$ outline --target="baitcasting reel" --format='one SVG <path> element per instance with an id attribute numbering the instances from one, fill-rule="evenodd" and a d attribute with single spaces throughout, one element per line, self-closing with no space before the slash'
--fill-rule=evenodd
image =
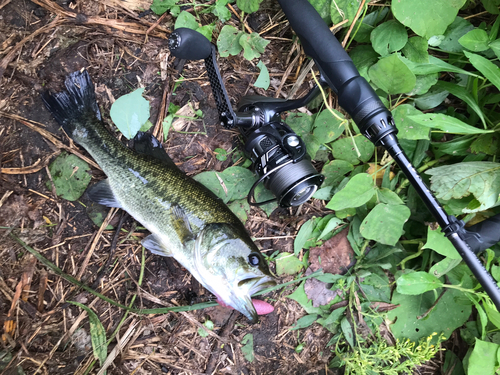
<path id="1" fill-rule="evenodd" d="M 296 100 L 288 100 L 269 98 L 261 96 L 248 96 L 243 98 L 239 104 L 237 113 L 233 110 L 223 82 L 216 60 L 216 47 L 203 35 L 191 29 L 180 28 L 173 31 L 168 42 L 171 53 L 178 58 L 195 60 L 204 59 L 210 83 L 216 102 L 222 127 L 229 129 L 237 126 L 244 138 L 245 146 L 245 153 L 252 160 L 254 171 L 260 177 L 252 187 L 248 196 L 248 202 L 252 205 L 261 205 L 277 200 L 281 207 L 297 206 L 303 204 L 313 195 L 324 180 L 324 176 L 318 173 L 312 165 L 303 141 L 288 125 L 281 121 L 280 112 L 301 107 L 305 105 L 319 93 L 319 88 L 315 88 L 303 98 Z M 253 198 L 255 189 L 261 181 L 277 198 L 262 202 L 256 202 Z"/>

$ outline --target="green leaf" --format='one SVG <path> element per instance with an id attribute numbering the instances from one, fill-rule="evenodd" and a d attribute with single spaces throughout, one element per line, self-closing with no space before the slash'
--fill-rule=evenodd
<path id="1" fill-rule="evenodd" d="M 500 90 L 500 68 L 496 65 L 487 59 L 483 57 L 476 54 L 471 53 L 465 50 L 464 53 L 474 67 L 484 75 L 490 82 L 496 86 L 496 88 Z"/>
<path id="2" fill-rule="evenodd" d="M 324 110 L 319 114 L 318 114 L 314 122 L 314 128 L 313 135 L 324 144 L 331 142 L 338 138 L 344 131 L 345 127 L 341 125 L 344 118 L 344 116 L 339 112 L 333 109 L 334 113 L 341 119 L 334 117 L 329 110 Z"/>
<path id="3" fill-rule="evenodd" d="M 296 324 L 291 328 L 290 329 L 291 331 L 306 328 L 310 326 L 317 320 L 318 316 L 317 314 L 311 314 L 313 315 L 308 315 L 304 316 L 297 320 Z"/>
<path id="4" fill-rule="evenodd" d="M 408 41 L 402 50 L 402 52 L 406 58 L 414 62 L 419 63 L 429 63 L 428 44 L 424 38 L 417 36 L 408 39 Z"/>
<path id="5" fill-rule="evenodd" d="M 364 238 L 374 240 L 383 244 L 391 245 L 395 245 L 403 233 L 403 226 L 410 216 L 410 212 L 409 208 L 403 205 L 389 205 L 381 203 L 374 207 L 364 219 L 360 227 L 360 233 Z"/>
<path id="6" fill-rule="evenodd" d="M 214 151 L 215 156 L 216 154 L 216 159 L 220 161 L 224 161 L 227 160 L 227 151 L 224 149 L 220 148 L 216 148 Z"/>
<path id="7" fill-rule="evenodd" d="M 500 347 L 497 343 L 488 342 L 477 339 L 476 340 L 473 350 L 468 360 L 467 375 L 477 375 L 494 374 L 497 368 L 497 352 Z"/>
<path id="8" fill-rule="evenodd" d="M 245 198 L 248 194 L 252 185 L 255 181 L 255 175 L 248 169 L 236 166 L 226 168 L 223 172 L 207 171 L 194 176 L 195 180 L 201 183 L 209 189 L 226 203 L 231 201 Z M 227 191 L 223 188 L 225 187 Z"/>
<path id="9" fill-rule="evenodd" d="M 431 0 L 392 0 L 391 9 L 396 19 L 406 26 L 412 29 L 416 34 L 428 39 L 435 35 L 442 35 L 450 24 L 452 23 L 466 0 L 443 0 L 439 1 Z"/>
<path id="10" fill-rule="evenodd" d="M 177 1 L 179 0 L 153 0 L 152 4 L 150 9 L 155 13 L 158 15 L 162 15 L 162 14 L 176 6 Z"/>
<path id="11" fill-rule="evenodd" d="M 208 320 L 203 323 L 203 324 L 207 329 L 212 330 L 214 329 L 214 324 L 212 321 Z M 204 329 L 200 327 L 199 329 L 198 327 L 198 334 L 202 337 L 208 337 L 209 335 L 209 333 Z"/>
<path id="12" fill-rule="evenodd" d="M 344 188 L 335 194 L 330 202 L 325 206 L 328 208 L 336 211 L 348 208 L 353 208 L 361 206 L 369 201 L 375 193 L 374 181 L 370 175 L 366 173 L 359 173 L 350 179 Z"/>
<path id="13" fill-rule="evenodd" d="M 225 22 L 229 20 L 231 17 L 231 13 L 227 6 L 230 0 L 217 0 L 214 8 L 212 11 L 213 14 L 218 17 L 221 22 Z"/>
<path id="14" fill-rule="evenodd" d="M 483 306 L 486 313 L 488 317 L 488 320 L 499 329 L 500 329 L 500 313 L 494 308 L 496 307 L 491 307 L 486 303 L 484 303 Z"/>
<path id="15" fill-rule="evenodd" d="M 409 339 L 415 342 L 424 337 L 428 337 L 434 333 L 442 333 L 448 338 L 456 329 L 460 327 L 469 319 L 472 309 L 470 305 L 457 304 L 456 299 L 464 294 L 460 291 L 451 289 L 446 291 L 437 304 L 433 307 L 438 296 L 432 291 L 417 295 L 404 295 L 395 290 L 392 299 L 392 303 L 400 306 L 388 313 L 388 319 L 397 321 L 391 325 L 391 331 L 398 340 L 404 340 Z M 428 312 L 427 319 L 419 317 Z M 432 306 L 433 308 L 429 313 Z"/>
<path id="16" fill-rule="evenodd" d="M 309 3 L 311 3 L 322 18 L 325 22 L 329 24 L 331 23 L 330 8 L 332 0 L 309 0 Z"/>
<path id="17" fill-rule="evenodd" d="M 255 58 L 259 58 L 264 51 L 266 46 L 271 42 L 261 38 L 259 34 L 255 32 L 251 34 L 247 34 L 243 33 L 239 39 L 239 44 L 243 47 L 244 51 L 244 58 L 250 61 Z"/>
<path id="18" fill-rule="evenodd" d="M 350 50 L 349 54 L 361 76 L 370 81 L 368 73 L 368 69 L 377 62 L 378 58 L 377 52 L 369 45 L 359 45 Z"/>
<path id="19" fill-rule="evenodd" d="M 150 114 L 150 106 L 148 101 L 142 97 L 145 88 L 139 88 L 128 94 L 122 96 L 115 101 L 111 106 L 110 115 L 113 122 L 121 132 L 127 139 L 132 139 L 146 122 L 149 118 Z"/>
<path id="20" fill-rule="evenodd" d="M 390 20 L 381 24 L 374 29 L 370 35 L 370 39 L 374 50 L 382 56 L 386 56 L 394 52 L 401 50 L 406 44 L 408 40 L 408 35 L 404 26 L 400 23 L 394 20 Z"/>
<path id="21" fill-rule="evenodd" d="M 373 83 L 388 94 L 398 94 L 411 91 L 415 87 L 416 81 L 416 77 L 407 66 L 398 56 L 396 53 L 395 53 L 381 59 L 369 69 L 368 74 Z"/>
<path id="22" fill-rule="evenodd" d="M 425 113 L 427 114 L 412 115 L 407 118 L 423 126 L 426 126 L 430 128 L 437 129 L 445 133 L 458 134 L 473 134 L 490 133 L 494 130 L 485 130 L 476 128 L 469 125 L 453 117 L 442 114 L 430 113 Z"/>
<path id="23" fill-rule="evenodd" d="M 340 139 L 336 140 L 332 145 L 332 154 L 334 158 L 346 161 L 354 165 L 360 164 L 360 162 L 364 163 L 368 162 L 371 158 L 374 151 L 374 147 L 373 143 L 363 136 L 364 135 L 359 134 L 353 137 L 347 137 Z M 359 157 L 353 145 L 353 139 L 360 153 Z"/>
<path id="24" fill-rule="evenodd" d="M 255 192 L 255 198 L 257 202 L 263 202 L 275 198 L 275 197 L 272 192 L 264 187 L 264 184 L 260 184 L 256 187 Z M 276 201 L 274 201 L 258 207 L 261 209 L 266 213 L 268 217 L 269 217 L 274 210 L 278 207 L 278 205 Z"/>
<path id="25" fill-rule="evenodd" d="M 297 256 L 304 247 L 304 246 L 309 239 L 311 239 L 315 224 L 315 223 L 314 219 L 310 219 L 301 226 L 297 235 L 294 242 L 294 254 Z"/>
<path id="26" fill-rule="evenodd" d="M 463 162 L 457 164 L 432 168 L 425 172 L 431 176 L 431 189 L 436 193 L 436 197 L 443 200 L 458 199 L 473 194 L 476 199 L 481 203 L 480 207 L 472 211 L 475 212 L 485 210 L 497 204 L 500 193 L 500 163 L 488 162 Z M 464 208 L 464 212 L 469 212 L 470 210 Z"/>
<path id="27" fill-rule="evenodd" d="M 332 0 L 331 5 L 330 11 L 331 19 L 334 25 L 335 25 L 347 19 L 349 21 L 342 27 L 346 27 L 351 25 L 358 10 L 362 0 Z"/>
<path id="28" fill-rule="evenodd" d="M 446 274 L 453 269 L 459 264 L 460 264 L 462 260 L 461 258 L 459 259 L 445 258 L 432 266 L 429 271 L 430 274 L 435 276 L 435 277 L 439 278 Z"/>
<path id="29" fill-rule="evenodd" d="M 205 25 L 201 27 L 196 28 L 195 30 L 200 33 L 202 34 L 210 41 L 212 40 L 212 36 L 215 25 L 213 24 L 208 24 L 210 25 Z"/>
<path id="30" fill-rule="evenodd" d="M 457 16 L 451 25 L 447 29 L 444 35 L 444 38 L 439 46 L 441 50 L 449 52 L 463 52 L 463 46 L 459 43 L 459 39 L 470 31 L 474 29 L 474 27 L 469 21 Z"/>
<path id="31" fill-rule="evenodd" d="M 500 39 L 497 39 L 489 44 L 489 46 L 493 51 L 497 57 L 498 58 L 500 59 Z"/>
<path id="32" fill-rule="evenodd" d="M 322 186 L 332 186 L 336 187 L 345 177 L 346 174 L 350 172 L 354 169 L 353 165 L 345 161 L 341 160 L 333 160 L 323 166 L 321 173 L 325 176 L 325 180 Z"/>
<path id="33" fill-rule="evenodd" d="M 254 358 L 253 340 L 253 336 L 251 333 L 247 333 L 243 338 L 241 342 L 243 345 L 241 349 L 243 354 L 245 358 L 248 362 L 253 362 Z"/>
<path id="34" fill-rule="evenodd" d="M 276 259 L 276 272 L 278 276 L 289 275 L 294 275 L 300 272 L 304 265 L 294 254 L 288 253 L 280 253 Z"/>
<path id="35" fill-rule="evenodd" d="M 235 200 L 229 204 L 228 205 L 228 206 L 231 210 L 242 222 L 243 223 L 245 223 L 248 218 L 247 213 L 250 212 L 250 207 L 246 198 L 243 199 Z"/>
<path id="36" fill-rule="evenodd" d="M 493 14 L 499 14 L 500 12 L 499 8 L 500 4 L 500 0 L 481 0 L 481 2 L 486 10 L 490 13 Z"/>
<path id="37" fill-rule="evenodd" d="M 287 123 L 292 129 L 296 134 L 302 138 L 306 145 L 307 151 L 310 157 L 314 160 L 316 154 L 321 144 L 321 142 L 311 133 L 313 124 L 313 116 L 305 114 L 300 113 L 298 114 L 293 114 L 289 115 L 287 119 Z"/>
<path id="38" fill-rule="evenodd" d="M 383 203 L 391 205 L 401 205 L 404 203 L 400 197 L 394 192 L 387 188 L 380 188 L 378 191 L 378 196 L 380 200 L 381 203 Z"/>
<path id="39" fill-rule="evenodd" d="M 270 79 L 269 72 L 267 68 L 262 61 L 258 61 L 260 62 L 256 65 L 260 69 L 260 73 L 255 83 L 254 84 L 255 87 L 264 88 L 262 89 L 267 90 L 269 87 L 270 83 Z"/>
<path id="40" fill-rule="evenodd" d="M 398 293 L 412 295 L 419 295 L 432 290 L 442 287 L 443 283 L 439 279 L 432 275 L 426 272 L 412 272 L 405 274 L 401 275 L 397 280 L 397 289 Z"/>
<path id="41" fill-rule="evenodd" d="M 89 318 L 90 328 L 90 333 L 93 351 L 94 357 L 99 360 L 100 365 L 102 366 L 107 357 L 107 349 L 106 332 L 103 326 L 95 312 L 88 307 L 80 303 L 72 301 L 68 301 L 68 302 L 81 308 L 87 312 Z"/>
<path id="42" fill-rule="evenodd" d="M 422 248 L 425 249 L 431 249 L 442 255 L 451 259 L 462 259 L 460 255 L 456 249 L 447 237 L 443 233 L 440 228 L 434 230 L 429 226 L 428 228 L 427 241 Z"/>
<path id="43" fill-rule="evenodd" d="M 295 301 L 309 314 L 322 314 L 322 309 L 319 307 L 313 307 L 312 301 L 308 299 L 304 289 L 305 282 L 304 280 L 297 288 L 293 293 L 286 297 Z"/>
<path id="44" fill-rule="evenodd" d="M 416 63 L 408 59 L 401 57 L 401 59 L 415 75 L 424 75 L 433 73 L 446 72 L 450 72 L 468 75 L 476 77 L 481 77 L 476 74 L 463 69 L 458 68 L 451 64 L 447 63 L 442 60 L 431 55 L 429 55 L 429 63 Z"/>
<path id="45" fill-rule="evenodd" d="M 341 322 L 341 326 L 342 332 L 347 341 L 351 347 L 351 348 L 355 348 L 354 343 L 354 339 L 353 328 L 350 323 L 346 317 L 344 317 Z"/>
<path id="46" fill-rule="evenodd" d="M 217 40 L 217 45 L 218 51 L 221 57 L 227 57 L 230 55 L 237 55 L 241 52 L 243 48 L 239 43 L 240 37 L 245 33 L 230 25 L 225 25 L 222 29 Z"/>
<path id="47" fill-rule="evenodd" d="M 424 110 L 432 109 L 440 105 L 448 97 L 449 93 L 445 90 L 437 86 L 433 86 L 424 94 L 414 99 L 415 104 L 419 109 Z"/>
<path id="48" fill-rule="evenodd" d="M 195 30 L 199 28 L 199 25 L 195 17 L 190 13 L 185 11 L 181 11 L 175 22 L 174 29 L 183 28 L 187 28 Z"/>
<path id="49" fill-rule="evenodd" d="M 459 39 L 458 42 L 464 47 L 474 52 L 478 52 L 483 51 L 489 49 L 489 40 L 488 35 L 486 31 L 481 29 L 473 29 Z"/>
<path id="50" fill-rule="evenodd" d="M 417 122 L 414 121 L 409 117 L 421 114 L 423 113 L 408 104 L 402 104 L 395 108 L 392 112 L 393 117 L 398 131 L 398 137 L 401 139 L 417 140 L 418 139 L 429 139 L 429 128 L 421 125 Z"/>
<path id="51" fill-rule="evenodd" d="M 90 170 L 88 163 L 72 154 L 61 153 L 50 165 L 49 169 L 56 191 L 57 195 L 69 201 L 74 201 L 80 198 L 89 184 L 91 179 L 90 173 L 86 173 Z M 50 191 L 52 187 L 50 179 L 47 183 L 47 187 Z"/>
<path id="52" fill-rule="evenodd" d="M 453 95 L 457 97 L 469 105 L 474 112 L 478 115 L 482 122 L 486 128 L 486 124 L 483 112 L 475 100 L 470 92 L 464 88 L 456 84 L 450 82 L 442 81 L 437 82 L 437 86 L 447 91 Z"/>
<path id="53" fill-rule="evenodd" d="M 240 10 L 246 13 L 251 13 L 256 12 L 259 8 L 260 3 L 264 0 L 236 0 L 237 5 Z"/>
<path id="54" fill-rule="evenodd" d="M 499 146 L 500 146 L 498 134 L 494 133 L 489 134 L 483 134 L 476 138 L 471 145 L 470 151 L 477 154 L 482 153 L 489 155 L 497 155 L 499 151 Z"/>

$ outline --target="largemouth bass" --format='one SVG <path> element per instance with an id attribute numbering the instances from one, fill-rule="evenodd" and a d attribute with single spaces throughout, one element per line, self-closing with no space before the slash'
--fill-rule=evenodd
<path id="1" fill-rule="evenodd" d="M 139 133 L 135 140 L 135 151 L 125 146 L 109 133 L 102 122 L 95 96 L 93 84 L 86 69 L 70 74 L 65 81 L 66 91 L 55 94 L 46 93 L 41 96 L 45 105 L 65 131 L 73 140 L 85 148 L 106 174 L 107 179 L 97 183 L 87 191 L 91 200 L 110 207 L 118 207 L 124 210 L 151 232 L 141 243 L 154 254 L 173 257 L 193 275 L 202 285 L 216 296 L 221 304 L 230 306 L 244 314 L 252 322 L 257 322 L 257 312 L 251 300 L 251 295 L 276 284 L 263 257 L 249 236 L 241 222 L 223 202 L 204 186 L 185 175 L 170 159 L 159 141 L 148 133 Z"/>

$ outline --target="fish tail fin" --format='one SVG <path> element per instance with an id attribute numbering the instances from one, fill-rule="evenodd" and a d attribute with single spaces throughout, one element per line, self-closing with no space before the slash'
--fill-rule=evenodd
<path id="1" fill-rule="evenodd" d="M 89 118 L 96 118 L 101 121 L 101 115 L 96 100 L 94 86 L 86 69 L 71 73 L 66 77 L 65 84 L 67 91 L 52 94 L 48 92 L 42 93 L 42 99 L 46 107 L 69 136 L 74 139 L 75 137 L 74 131 Z"/>

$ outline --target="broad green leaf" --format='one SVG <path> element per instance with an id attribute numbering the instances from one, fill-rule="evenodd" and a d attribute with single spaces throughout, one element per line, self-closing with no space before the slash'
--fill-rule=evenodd
<path id="1" fill-rule="evenodd" d="M 260 69 L 260 73 L 254 85 L 256 87 L 263 88 L 261 89 L 267 90 L 269 87 L 270 83 L 270 79 L 269 72 L 267 68 L 261 60 L 256 66 Z"/>
<path id="2" fill-rule="evenodd" d="M 174 29 L 183 28 L 187 28 L 195 30 L 199 28 L 199 25 L 195 17 L 190 13 L 185 11 L 181 11 L 175 22 Z"/>
<path id="3" fill-rule="evenodd" d="M 113 122 L 123 135 L 128 139 L 134 138 L 137 133 L 148 120 L 150 115 L 150 105 L 148 101 L 142 97 L 145 88 L 139 88 L 128 94 L 119 97 L 111 106 L 110 115 Z"/>
<path id="4" fill-rule="evenodd" d="M 489 44 L 489 46 L 493 51 L 497 57 L 498 58 L 500 59 L 500 39 L 497 39 Z"/>
<path id="5" fill-rule="evenodd" d="M 212 36 L 215 25 L 211 24 L 207 25 L 205 25 L 201 27 L 196 28 L 195 30 L 203 35 L 210 41 L 212 40 Z"/>
<path id="6" fill-rule="evenodd" d="M 414 62 L 419 63 L 428 63 L 429 61 L 428 46 L 427 42 L 424 38 L 417 36 L 408 39 L 408 41 L 402 50 L 402 52 L 406 58 Z"/>
<path id="7" fill-rule="evenodd" d="M 103 326 L 95 312 L 88 307 L 80 303 L 72 301 L 67 301 L 81 308 L 87 312 L 89 318 L 90 328 L 90 333 L 93 351 L 94 357 L 99 360 L 100 365 L 102 366 L 107 357 L 107 349 L 106 332 Z"/>
<path id="8" fill-rule="evenodd" d="M 326 206 L 328 208 L 336 211 L 348 208 L 353 208 L 361 206 L 369 201 L 375 193 L 374 179 L 369 174 L 365 173 L 359 173 L 350 179 L 344 188 L 335 194 L 331 200 Z"/>
<path id="9" fill-rule="evenodd" d="M 354 64 L 358 70 L 361 76 L 370 81 L 368 73 L 368 69 L 378 61 L 378 55 L 373 48 L 369 45 L 359 45 L 350 50 L 349 54 Z"/>
<path id="10" fill-rule="evenodd" d="M 449 52 L 463 52 L 463 47 L 458 41 L 461 37 L 474 28 L 474 27 L 469 21 L 457 16 L 451 25 L 447 29 L 444 35 L 444 38 L 439 47 L 441 50 Z"/>
<path id="11" fill-rule="evenodd" d="M 434 230 L 429 226 L 428 228 L 427 241 L 422 248 L 425 249 L 431 249 L 442 255 L 451 259 L 462 259 L 460 255 L 449 239 L 445 237 L 440 228 Z"/>
<path id="12" fill-rule="evenodd" d="M 323 166 L 321 173 L 325 176 L 325 180 L 322 186 L 332 186 L 336 187 L 345 177 L 346 174 L 350 172 L 354 169 L 353 165 L 343 160 L 333 160 Z"/>
<path id="13" fill-rule="evenodd" d="M 458 42 L 464 47 L 474 52 L 484 51 L 488 49 L 489 40 L 488 35 L 486 31 L 481 29 L 473 29 L 459 39 Z"/>
<path id="14" fill-rule="evenodd" d="M 373 143 L 363 136 L 363 135 L 359 134 L 353 137 L 347 137 L 340 139 L 336 140 L 332 145 L 332 154 L 334 158 L 346 161 L 354 165 L 360 164 L 360 162 L 364 163 L 370 160 L 374 152 L 374 147 Z M 357 147 L 357 149 L 360 153 L 359 157 L 356 150 L 353 145 L 353 139 Z"/>
<path id="15" fill-rule="evenodd" d="M 203 323 L 203 325 L 209 330 L 213 330 L 214 328 L 214 323 L 210 320 L 208 320 Z M 209 335 L 209 334 L 206 330 L 201 327 L 199 327 L 197 333 L 202 337 L 208 337 Z"/>
<path id="16" fill-rule="evenodd" d="M 389 189 L 385 188 L 380 188 L 377 193 L 379 199 L 381 203 L 384 203 L 390 205 L 400 205 L 404 204 L 404 203 L 400 197 L 394 192 Z"/>
<path id="17" fill-rule="evenodd" d="M 230 25 L 225 25 L 222 29 L 217 40 L 217 48 L 219 53 L 221 57 L 227 57 L 230 55 L 236 56 L 241 52 L 243 48 L 239 43 L 240 37 L 245 33 Z"/>
<path id="18" fill-rule="evenodd" d="M 338 138 L 344 131 L 345 127 L 341 125 L 344 117 L 339 111 L 333 110 L 336 115 L 340 118 L 340 120 L 333 116 L 329 110 L 324 110 L 319 114 L 318 114 L 314 122 L 314 128 L 313 135 L 324 144 L 331 142 Z"/>
<path id="19" fill-rule="evenodd" d="M 304 289 L 305 282 L 304 280 L 297 288 L 293 293 L 286 297 L 295 301 L 309 314 L 322 314 L 323 310 L 319 307 L 314 307 L 311 300 L 307 296 Z"/>
<path id="20" fill-rule="evenodd" d="M 325 22 L 329 24 L 331 23 L 330 8 L 332 0 L 309 0 L 309 4 L 310 2 L 318 12 Z"/>
<path id="21" fill-rule="evenodd" d="M 235 200 L 246 198 L 249 192 L 251 187 L 255 181 L 255 175 L 248 169 L 236 166 L 226 168 L 223 172 L 207 171 L 194 176 L 195 180 L 201 183 L 214 193 L 226 203 Z"/>
<path id="22" fill-rule="evenodd" d="M 408 40 L 408 35 L 404 26 L 400 23 L 394 20 L 390 20 L 381 24 L 374 29 L 370 35 L 370 39 L 374 50 L 382 56 L 386 56 L 394 52 L 401 50 L 406 44 Z"/>
<path id="23" fill-rule="evenodd" d="M 350 323 L 346 317 L 344 317 L 341 322 L 341 326 L 342 332 L 347 341 L 351 347 L 351 348 L 355 348 L 354 343 L 354 337 L 353 328 Z"/>
<path id="24" fill-rule="evenodd" d="M 307 151 L 310 157 L 314 160 L 316 154 L 320 147 L 321 143 L 312 133 L 313 121 L 313 116 L 305 114 L 300 113 L 296 114 L 290 114 L 287 119 L 287 123 L 294 131 L 298 135 L 302 138 L 306 145 Z"/>
<path id="25" fill-rule="evenodd" d="M 61 153 L 50 165 L 49 169 L 56 191 L 57 195 L 69 201 L 74 201 L 80 198 L 89 184 L 91 179 L 91 175 L 87 172 L 90 170 L 88 163 L 72 154 Z M 47 187 L 50 191 L 52 187 L 50 179 L 47 183 Z"/>
<path id="26" fill-rule="evenodd" d="M 393 321 L 397 321 L 391 325 L 391 331 L 395 337 L 401 340 L 409 339 L 412 341 L 417 341 L 423 337 L 427 337 L 435 333 L 442 333 L 448 338 L 452 333 L 456 329 L 462 326 L 469 318 L 472 310 L 471 306 L 457 303 L 456 298 L 463 296 L 463 292 L 451 289 L 446 291 L 429 314 L 429 311 L 436 301 L 438 295 L 432 291 L 416 295 L 404 295 L 395 290 L 392 299 L 392 303 L 400 306 L 388 313 L 388 318 Z M 427 318 L 420 318 L 424 313 L 428 313 Z"/>
<path id="27" fill-rule="evenodd" d="M 407 118 L 423 126 L 427 126 L 427 127 L 440 130 L 441 132 L 455 134 L 473 134 L 490 133 L 494 130 L 485 130 L 473 127 L 453 117 L 442 114 L 430 113 L 425 113 L 427 114 L 412 115 Z"/>
<path id="28" fill-rule="evenodd" d="M 442 287 L 443 283 L 439 279 L 432 275 L 426 272 L 413 272 L 401 275 L 396 281 L 398 293 L 412 295 L 419 295 L 432 290 Z"/>
<path id="29" fill-rule="evenodd" d="M 471 53 L 467 51 L 464 52 L 466 56 L 474 67 L 484 75 L 490 82 L 496 86 L 496 88 L 500 90 L 500 68 L 496 65 L 487 59 L 479 55 Z"/>
<path id="30" fill-rule="evenodd" d="M 486 303 L 484 303 L 483 306 L 486 313 L 488 317 L 488 320 L 499 329 L 500 329 L 500 314 L 496 309 L 495 307 L 491 307 Z"/>
<path id="31" fill-rule="evenodd" d="M 428 93 L 431 88 L 438 82 L 438 73 L 432 73 L 425 75 L 416 75 L 416 82 L 415 86 L 413 90 L 406 94 L 410 96 L 415 96 L 417 95 L 420 96 L 415 99 L 417 100 L 420 98 L 422 101 L 421 96 Z"/>
<path id="32" fill-rule="evenodd" d="M 479 75 L 457 67 L 431 55 L 429 55 L 429 63 L 416 63 L 408 59 L 401 57 L 401 59 L 415 75 L 424 75 L 433 73 L 446 72 L 450 72 L 468 75 L 476 77 L 480 77 Z"/>
<path id="33" fill-rule="evenodd" d="M 306 328 L 310 326 L 317 320 L 318 316 L 317 314 L 313 314 L 311 315 L 307 315 L 300 318 L 290 330 L 296 330 Z"/>
<path id="34" fill-rule="evenodd" d="M 410 28 L 418 35 L 428 39 L 435 35 L 442 35 L 450 24 L 452 23 L 466 0 L 443 0 L 439 1 L 431 0 L 392 0 L 391 9 L 396 19 L 406 26 Z"/>
<path id="35" fill-rule="evenodd" d="M 244 33 L 240 36 L 239 43 L 244 49 L 244 58 L 248 60 L 252 60 L 255 58 L 259 58 L 264 51 L 266 46 L 271 43 L 258 35 L 260 34 L 253 32 L 255 33 L 249 34 Z"/>
<path id="36" fill-rule="evenodd" d="M 421 139 L 429 139 L 429 128 L 421 125 L 409 117 L 421 114 L 423 113 L 408 104 L 402 104 L 395 108 L 392 112 L 393 117 L 398 131 L 398 137 L 401 139 L 408 139 L 412 140 Z"/>
<path id="37" fill-rule="evenodd" d="M 351 25 L 358 10 L 361 4 L 361 0 L 332 0 L 330 9 L 331 13 L 331 19 L 334 25 L 335 25 L 347 19 L 349 21 L 342 27 L 347 27 Z"/>
<path id="38" fill-rule="evenodd" d="M 462 259 L 462 258 L 458 259 L 454 259 L 450 258 L 447 257 L 432 266 L 429 271 L 430 274 L 435 276 L 435 277 L 439 278 L 446 274 L 450 271 L 454 269 L 457 265 L 461 263 Z"/>
<path id="39" fill-rule="evenodd" d="M 297 256 L 304 247 L 307 241 L 308 241 L 312 238 L 312 234 L 314 230 L 315 225 L 315 221 L 314 219 L 310 219 L 301 226 L 294 241 L 294 254 Z"/>
<path id="40" fill-rule="evenodd" d="M 497 368 L 497 352 L 500 347 L 497 343 L 488 342 L 477 339 L 476 340 L 473 350 L 468 360 L 467 375 L 477 375 L 494 374 Z"/>
<path id="41" fill-rule="evenodd" d="M 276 272 L 278 276 L 289 275 L 294 275 L 298 273 L 304 266 L 303 262 L 300 261 L 294 254 L 288 253 L 280 253 L 276 259 Z"/>
<path id="42" fill-rule="evenodd" d="M 245 223 L 248 218 L 247 214 L 250 212 L 250 207 L 246 198 L 242 199 L 240 199 L 232 201 L 228 206 L 235 215 L 239 218 L 242 223 Z"/>
<path id="43" fill-rule="evenodd" d="M 500 4 L 500 0 L 481 0 L 481 2 L 486 10 L 490 13 L 493 14 L 499 14 L 500 12 L 499 8 Z"/>
<path id="44" fill-rule="evenodd" d="M 218 17 L 221 22 L 225 22 L 229 20 L 231 17 L 231 13 L 227 6 L 230 0 L 217 0 L 214 8 L 212 11 L 213 14 Z"/>
<path id="45" fill-rule="evenodd" d="M 482 122 L 486 128 L 486 124 L 483 112 L 475 100 L 470 92 L 464 88 L 456 84 L 450 82 L 442 81 L 437 82 L 437 86 L 447 91 L 453 95 L 457 97 L 469 105 L 474 112 L 478 115 Z"/>
<path id="46" fill-rule="evenodd" d="M 334 232 L 334 229 L 338 228 L 339 226 L 344 224 L 342 220 L 336 217 L 332 217 L 324 228 L 321 233 L 318 237 L 318 241 L 323 239 Z"/>
<path id="47" fill-rule="evenodd" d="M 473 194 L 476 199 L 481 203 L 480 207 L 473 211 L 483 211 L 497 204 L 500 193 L 500 163 L 488 162 L 463 162 L 452 165 L 437 167 L 425 172 L 431 176 L 431 189 L 436 193 L 436 197 L 443 200 L 458 199 Z M 464 208 L 464 212 L 469 211 Z"/>
<path id="48" fill-rule="evenodd" d="M 416 81 L 416 77 L 402 60 L 395 53 L 381 59 L 369 69 L 368 74 L 373 83 L 388 94 L 398 94 L 411 91 L 415 87 Z"/>
<path id="49" fill-rule="evenodd" d="M 248 362 L 253 362 L 254 358 L 253 340 L 253 336 L 251 333 L 247 333 L 243 338 L 241 342 L 243 345 L 241 349 L 243 354 L 245 358 Z"/>
<path id="50" fill-rule="evenodd" d="M 265 188 L 264 184 L 260 184 L 256 187 L 254 197 L 255 195 L 256 202 L 263 202 L 276 198 L 271 191 Z M 269 217 L 274 210 L 278 207 L 278 205 L 276 201 L 275 201 L 268 203 L 258 207 L 263 210 L 267 215 Z"/>
<path id="51" fill-rule="evenodd" d="M 488 134 L 483 134 L 476 138 L 471 145 L 470 151 L 477 154 L 482 153 L 489 155 L 497 155 L 499 151 L 500 146 L 499 137 L 497 133 L 490 133 Z"/>
<path id="52" fill-rule="evenodd" d="M 364 238 L 374 240 L 383 244 L 391 245 L 395 245 L 398 241 L 403 233 L 403 226 L 410 216 L 410 212 L 409 208 L 403 205 L 391 205 L 380 203 L 373 208 L 364 219 L 360 227 L 360 233 Z"/>
<path id="53" fill-rule="evenodd" d="M 435 85 L 428 90 L 425 94 L 419 96 L 414 99 L 415 105 L 421 110 L 425 110 L 432 109 L 440 105 L 449 96 L 449 92 Z"/>
<path id="54" fill-rule="evenodd" d="M 251 13 L 256 12 L 259 8 L 260 3 L 264 0 L 236 0 L 237 5 L 240 10 L 246 13 Z"/>
<path id="55" fill-rule="evenodd" d="M 151 5 L 151 10 L 158 15 L 162 15 L 162 14 L 176 6 L 176 3 L 180 0 L 153 0 L 152 4 Z"/>

